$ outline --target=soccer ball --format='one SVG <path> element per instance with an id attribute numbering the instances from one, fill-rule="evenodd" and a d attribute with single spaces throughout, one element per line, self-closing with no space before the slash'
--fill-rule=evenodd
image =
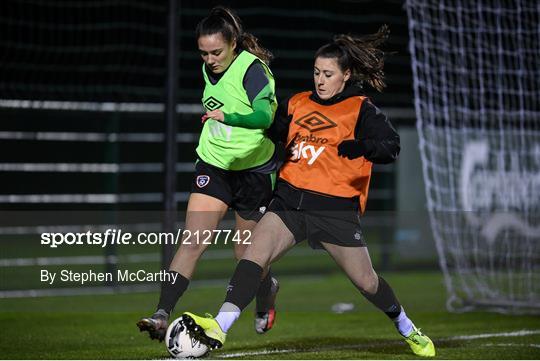
<path id="1" fill-rule="evenodd" d="M 196 339 L 192 338 L 184 324 L 181 317 L 171 323 L 166 332 L 165 341 L 167 349 L 171 356 L 177 359 L 188 359 L 201 357 L 205 355 L 209 352 L 209 348 Z"/>

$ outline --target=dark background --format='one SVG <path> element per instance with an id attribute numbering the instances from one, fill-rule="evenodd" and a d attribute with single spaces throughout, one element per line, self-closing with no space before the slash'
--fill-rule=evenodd
<path id="1" fill-rule="evenodd" d="M 0 99 L 95 102 L 162 103 L 165 95 L 167 1 L 57 1 L 20 0 L 0 2 Z M 199 104 L 202 91 L 201 62 L 196 46 L 194 28 L 213 5 L 221 4 L 234 8 L 243 20 L 245 30 L 254 34 L 276 56 L 271 66 L 275 76 L 278 98 L 311 88 L 313 53 L 337 33 L 363 34 L 376 32 L 382 24 L 389 24 L 391 36 L 384 49 L 394 53 L 387 58 L 386 69 L 388 87 L 382 95 L 368 89 L 368 94 L 389 116 L 397 129 L 414 125 L 412 82 L 408 44 L 407 18 L 401 1 L 180 1 L 179 104 Z M 114 140 L 94 141 L 45 140 L 41 133 L 100 134 L 159 134 L 164 130 L 164 115 L 159 112 L 110 112 L 46 109 L 34 103 L 31 109 L 0 106 L 0 164 L 67 163 L 116 164 L 161 163 L 164 158 L 163 141 L 147 142 Z M 3 167 L 1 173 L 0 208 L 9 209 L 161 209 L 160 193 L 163 189 L 163 174 L 159 171 L 78 172 L 32 171 Z M 395 208 L 395 167 L 391 166 L 375 167 L 368 209 L 386 210 Z M 187 140 L 179 143 L 178 161 L 185 164 L 195 160 L 196 135 L 200 130 L 199 113 L 178 113 L 178 132 L 188 134 Z M 12 195 L 97 194 L 152 195 L 143 200 L 143 196 L 127 201 L 100 202 L 27 200 Z M 184 207 L 192 172 L 184 170 L 178 173 L 179 210 Z"/>

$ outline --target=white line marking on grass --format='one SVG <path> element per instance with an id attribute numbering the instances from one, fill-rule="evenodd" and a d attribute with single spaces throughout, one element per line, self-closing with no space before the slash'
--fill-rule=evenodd
<path id="1" fill-rule="evenodd" d="M 492 343 L 488 343 L 481 346 L 488 347 L 492 347 L 496 346 L 503 347 L 512 347 L 510 346 L 519 347 L 527 347 L 540 348 L 540 344 L 523 344 L 503 343 L 498 343 L 496 344 Z"/>
<path id="2" fill-rule="evenodd" d="M 519 331 L 508 332 L 498 333 L 490 333 L 486 334 L 468 335 L 456 336 L 440 339 L 444 341 L 447 340 L 467 340 L 487 338 L 496 337 L 517 337 L 538 334 L 540 334 L 540 330 L 521 330 Z"/>
<path id="3" fill-rule="evenodd" d="M 217 357 L 224 358 L 230 358 L 250 356 L 267 355 L 289 353 L 315 352 L 328 351 L 333 351 L 346 349 L 369 348 L 392 345 L 401 344 L 401 341 L 393 340 L 384 343 L 380 342 L 365 344 L 340 345 L 338 346 L 329 346 L 314 348 L 287 349 L 277 350 L 265 350 L 241 353 L 243 352 L 221 355 L 217 355 Z"/>
<path id="4" fill-rule="evenodd" d="M 267 350 L 248 352 L 242 352 L 220 355 L 218 355 L 218 357 L 225 358 L 232 358 L 248 356 L 252 356 L 271 355 L 287 353 L 301 352 L 312 351 L 310 350 L 304 349 L 306 350 L 292 349 L 284 349 L 280 350 Z"/>
<path id="5" fill-rule="evenodd" d="M 377 343 L 359 344 L 345 345 L 321 347 L 308 349 L 308 348 L 273 350 L 269 350 L 267 349 L 258 351 L 244 352 L 228 353 L 220 355 L 216 355 L 216 358 L 225 358 L 223 359 L 242 357 L 268 355 L 290 353 L 315 352 L 362 348 L 371 348 L 379 346 L 401 344 L 401 341 L 393 340 L 382 343 Z M 438 339 L 438 341 L 467 340 L 500 337 L 517 337 L 531 335 L 540 334 L 540 330 L 522 330 L 518 331 L 484 334 L 468 335 L 456 336 Z M 540 345 L 534 344 L 524 344 L 520 346 L 540 347 Z M 513 346 L 516 344 L 507 344 Z M 502 346 L 503 344 L 496 344 Z"/>

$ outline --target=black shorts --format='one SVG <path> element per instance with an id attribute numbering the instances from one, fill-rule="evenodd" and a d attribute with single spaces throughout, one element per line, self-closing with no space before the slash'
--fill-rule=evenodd
<path id="1" fill-rule="evenodd" d="M 329 243 L 345 247 L 365 247 L 366 243 L 360 225 L 360 218 L 358 210 L 358 200 L 354 199 L 325 196 L 297 189 L 283 181 L 278 181 L 274 195 L 268 207 L 268 211 L 277 214 L 294 236 L 297 243 L 307 239 L 309 244 L 313 248 L 323 248 L 321 242 Z"/>
<path id="2" fill-rule="evenodd" d="M 199 159 L 196 164 L 196 169 L 191 188 L 191 193 L 200 193 L 208 195 L 218 199 L 222 201 L 237 212 L 244 219 L 258 221 L 264 215 L 267 206 L 272 197 L 274 182 L 275 184 L 275 173 L 267 174 L 251 171 L 230 171 L 221 169 L 211 165 Z"/>

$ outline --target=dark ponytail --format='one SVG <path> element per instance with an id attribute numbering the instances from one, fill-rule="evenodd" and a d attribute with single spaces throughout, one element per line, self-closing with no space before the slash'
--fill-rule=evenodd
<path id="1" fill-rule="evenodd" d="M 242 23 L 240 19 L 232 10 L 222 6 L 215 6 L 210 12 L 210 14 L 199 22 L 196 28 L 196 35 L 197 39 L 203 36 L 221 33 L 226 42 L 230 44 L 235 40 L 238 47 L 251 53 L 257 56 L 268 65 L 273 58 L 272 53 L 260 45 L 257 38 L 253 35 L 243 31 Z"/>
<path id="2" fill-rule="evenodd" d="M 357 83 L 361 83 L 366 82 L 380 93 L 386 85 L 384 79 L 384 59 L 385 53 L 379 48 L 387 39 L 390 31 L 387 25 L 383 25 L 376 33 L 359 37 L 358 36 L 341 34 L 334 36 L 333 41 L 321 47 L 316 53 L 315 58 L 321 57 L 326 58 L 336 58 L 339 66 L 342 71 L 351 70 L 351 78 L 348 82 Z"/>

